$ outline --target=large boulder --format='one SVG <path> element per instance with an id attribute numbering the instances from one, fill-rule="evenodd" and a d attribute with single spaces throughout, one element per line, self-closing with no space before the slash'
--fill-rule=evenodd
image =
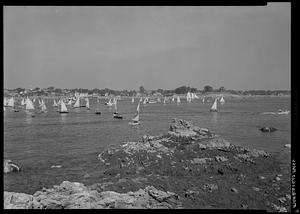
<path id="1" fill-rule="evenodd" d="M 4 160 L 4 173 L 16 172 L 20 171 L 20 168 L 17 164 L 10 160 Z"/>
<path id="2" fill-rule="evenodd" d="M 187 138 L 194 137 L 211 137 L 212 135 L 209 131 L 209 130 L 205 128 L 201 128 L 197 126 L 194 126 L 191 121 L 188 121 L 180 119 L 174 118 L 171 123 L 169 129 L 168 133 L 172 136 L 179 137 L 183 137 Z"/>

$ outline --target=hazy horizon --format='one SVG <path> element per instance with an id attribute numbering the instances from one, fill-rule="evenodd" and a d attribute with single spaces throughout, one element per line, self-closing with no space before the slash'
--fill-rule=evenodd
<path id="1" fill-rule="evenodd" d="M 73 88 L 101 89 L 108 88 L 118 90 L 138 90 L 141 85 L 147 90 L 164 89 L 172 90 L 181 86 L 189 86 L 202 90 L 206 84 L 216 88 L 223 86 L 227 89 L 238 90 L 290 90 L 291 68 L 291 18 L 290 3 L 274 3 L 264 6 L 196 7 L 155 6 L 147 7 L 82 7 L 74 6 L 70 7 L 52 6 L 47 7 L 35 6 L 4 6 L 4 88 L 46 88 L 52 86 L 56 88 Z"/>

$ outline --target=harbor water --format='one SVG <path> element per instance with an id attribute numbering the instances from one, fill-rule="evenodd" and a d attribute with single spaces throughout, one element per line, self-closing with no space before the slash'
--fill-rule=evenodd
<path id="1" fill-rule="evenodd" d="M 57 185 L 66 180 L 71 181 L 81 182 L 87 185 L 100 182 L 99 177 L 103 171 L 96 156 L 106 148 L 118 145 L 123 142 L 137 141 L 144 135 L 157 135 L 166 133 L 173 118 L 178 118 L 192 121 L 194 125 L 205 128 L 236 145 L 265 150 L 278 158 L 284 168 L 290 160 L 290 151 L 283 146 L 291 143 L 291 115 L 282 115 L 262 114 L 262 112 L 275 112 L 279 109 L 290 109 L 291 98 L 287 97 L 250 97 L 248 98 L 227 98 L 224 105 L 218 104 L 218 112 L 208 112 L 212 102 L 202 103 L 202 99 L 197 99 L 188 104 L 183 98 L 178 106 L 175 102 L 140 105 L 140 116 L 141 124 L 137 126 L 129 126 L 128 122 L 133 118 L 136 110 L 138 99 L 133 103 L 128 99 L 118 101 L 118 112 L 123 115 L 123 120 L 115 119 L 111 116 L 115 110 L 104 105 L 105 100 L 101 100 L 100 105 L 101 115 L 95 115 L 96 105 L 96 98 L 90 99 L 90 111 L 85 108 L 73 109 L 67 114 L 60 114 L 52 107 L 53 99 L 47 99 L 46 104 L 49 113 L 37 114 L 34 118 L 22 111 L 14 112 L 8 109 L 4 113 L 4 159 L 11 159 L 20 165 L 23 169 L 18 173 L 4 174 L 4 191 L 32 193 L 45 187 L 50 187 Z M 264 126 L 271 126 L 277 128 L 277 131 L 270 133 L 264 133 L 259 130 Z"/>

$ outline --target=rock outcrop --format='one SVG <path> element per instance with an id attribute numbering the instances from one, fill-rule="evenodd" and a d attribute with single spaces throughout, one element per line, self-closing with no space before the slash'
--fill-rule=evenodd
<path id="1" fill-rule="evenodd" d="M 280 164 L 267 152 L 260 150 L 246 148 L 232 144 L 206 129 L 195 126 L 190 122 L 178 119 L 174 119 L 171 124 L 168 133 L 157 136 L 146 135 L 140 140 L 136 142 L 125 142 L 120 145 L 106 149 L 98 155 L 99 163 L 99 183 L 88 186 L 74 182 L 63 182 L 60 186 L 55 186 L 51 189 L 44 189 L 32 195 L 14 195 L 14 193 L 5 193 L 5 208 L 13 208 L 18 207 L 39 209 L 74 208 L 194 208 L 203 209 L 210 208 L 237 209 L 243 208 L 252 209 L 265 209 L 272 211 L 278 209 L 270 204 L 279 202 L 273 195 L 285 195 L 290 192 L 288 180 L 285 187 L 278 187 L 284 183 L 284 176 L 278 181 L 273 181 L 280 170 Z M 291 200 L 281 200 L 282 206 L 289 207 Z M 252 187 L 259 189 L 259 191 L 255 191 Z M 13 200 L 9 197 L 13 194 Z"/>
<path id="2" fill-rule="evenodd" d="M 178 196 L 174 193 L 159 190 L 152 186 L 148 186 L 135 192 L 119 193 L 112 191 L 107 191 L 99 192 L 95 190 L 92 190 L 80 183 L 64 181 L 63 183 L 50 189 L 43 189 L 42 191 L 38 191 L 32 195 L 20 193 L 4 192 L 4 209 L 90 209 L 113 208 L 118 208 L 122 209 L 129 208 L 139 208 L 143 209 L 148 208 L 180 208 L 181 206 Z"/>

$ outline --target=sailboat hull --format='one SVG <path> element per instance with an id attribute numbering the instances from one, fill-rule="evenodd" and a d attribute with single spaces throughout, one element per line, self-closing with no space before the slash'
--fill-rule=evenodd
<path id="1" fill-rule="evenodd" d="M 138 122 L 130 122 L 127 124 L 134 126 L 135 125 L 139 125 L 140 123 L 140 121 L 136 121 Z"/>
<path id="2" fill-rule="evenodd" d="M 96 112 L 94 113 L 100 115 L 102 113 L 100 112 Z"/>
<path id="3" fill-rule="evenodd" d="M 65 114 L 70 112 L 64 111 L 59 111 L 60 114 Z"/>
<path id="4" fill-rule="evenodd" d="M 210 109 L 210 112 L 218 112 L 218 110 L 214 109 Z"/>

